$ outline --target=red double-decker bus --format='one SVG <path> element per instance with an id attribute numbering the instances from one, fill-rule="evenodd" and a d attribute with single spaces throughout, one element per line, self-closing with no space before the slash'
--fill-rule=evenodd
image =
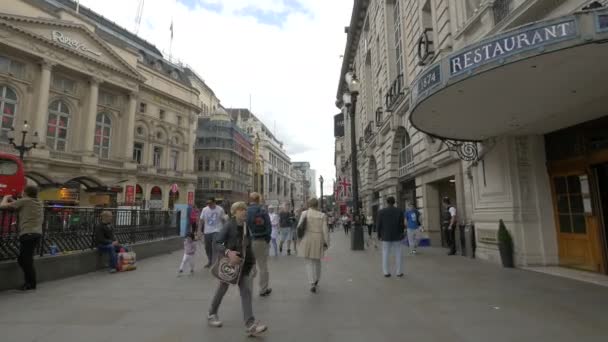
<path id="1" fill-rule="evenodd" d="M 25 174 L 22 161 L 15 155 L 4 153 L 0 153 L 0 196 L 12 195 L 16 197 L 21 194 L 26 184 Z"/>

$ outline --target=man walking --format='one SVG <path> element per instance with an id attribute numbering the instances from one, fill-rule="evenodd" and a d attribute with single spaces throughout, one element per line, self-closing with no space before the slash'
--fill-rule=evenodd
<path id="1" fill-rule="evenodd" d="M 280 211 L 279 218 L 279 233 L 280 241 L 279 248 L 279 252 L 281 255 L 283 251 L 283 247 L 286 241 L 287 247 L 287 255 L 291 255 L 291 243 L 292 239 L 291 232 L 291 228 L 292 224 L 291 215 L 286 206 L 282 206 Z"/>
<path id="2" fill-rule="evenodd" d="M 451 205 L 449 197 L 444 197 L 443 200 L 444 209 L 443 212 L 443 224 L 446 230 L 446 236 L 449 249 L 448 255 L 456 255 L 456 243 L 455 232 L 457 220 L 457 211 L 455 206 Z"/>
<path id="3" fill-rule="evenodd" d="M 203 225 L 205 249 L 208 261 L 204 268 L 209 268 L 213 262 L 215 238 L 218 232 L 222 229 L 225 218 L 225 212 L 221 206 L 217 206 L 214 198 L 210 198 L 207 203 L 208 204 L 202 211 L 200 216 L 201 224 Z"/>
<path id="4" fill-rule="evenodd" d="M 402 211 L 395 207 L 395 198 L 391 196 L 387 198 L 388 207 L 381 210 L 378 214 L 377 223 L 378 237 L 382 242 L 382 265 L 385 278 L 391 276 L 389 268 L 389 256 L 393 250 L 395 254 L 396 268 L 396 277 L 403 277 L 402 268 L 402 250 L 401 241 L 403 240 L 405 232 L 404 216 Z"/>
<path id="5" fill-rule="evenodd" d="M 23 193 L 23 197 L 15 201 L 10 194 L 5 196 L 0 204 L 0 208 L 9 208 L 15 210 L 18 216 L 19 240 L 19 249 L 18 264 L 22 269 L 25 281 L 20 290 L 24 291 L 35 290 L 37 286 L 37 281 L 33 258 L 35 250 L 39 243 L 42 235 L 43 213 L 42 205 L 38 199 L 38 188 L 34 186 L 26 186 Z"/>
<path id="6" fill-rule="evenodd" d="M 271 221 L 269 215 L 261 206 L 261 194 L 254 192 L 250 194 L 250 204 L 247 210 L 247 227 L 251 233 L 253 252 L 255 256 L 256 262 L 260 277 L 259 281 L 260 291 L 260 296 L 264 297 L 269 296 L 272 290 L 269 286 L 269 275 L 267 261 L 269 250 L 269 243 L 271 240 Z"/>
<path id="7" fill-rule="evenodd" d="M 405 213 L 407 228 L 407 234 L 410 254 L 415 255 L 417 252 L 418 237 L 420 230 L 420 214 L 419 212 L 412 203 L 408 203 L 408 208 Z"/>

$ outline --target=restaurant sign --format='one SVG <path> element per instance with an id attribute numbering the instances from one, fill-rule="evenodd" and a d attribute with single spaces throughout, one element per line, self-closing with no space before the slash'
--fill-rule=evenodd
<path id="1" fill-rule="evenodd" d="M 576 21 L 572 18 L 544 25 L 516 31 L 492 40 L 483 42 L 454 55 L 449 59 L 450 75 L 453 76 L 516 53 L 522 52 L 530 49 L 542 47 L 562 41 L 575 38 L 577 35 L 577 28 Z"/>

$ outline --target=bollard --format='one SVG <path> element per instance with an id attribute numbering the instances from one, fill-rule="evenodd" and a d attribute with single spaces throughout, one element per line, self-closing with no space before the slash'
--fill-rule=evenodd
<path id="1" fill-rule="evenodd" d="M 475 240 L 475 228 L 473 223 L 470 223 L 466 225 L 464 234 L 465 236 L 465 243 L 466 255 L 471 258 L 475 258 L 476 241 Z"/>

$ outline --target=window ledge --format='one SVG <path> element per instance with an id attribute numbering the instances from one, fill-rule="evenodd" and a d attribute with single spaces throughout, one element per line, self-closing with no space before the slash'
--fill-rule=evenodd
<path id="1" fill-rule="evenodd" d="M 477 24 L 478 24 L 482 16 L 486 14 L 486 12 L 491 11 L 492 7 L 490 3 L 485 3 L 485 4 L 481 6 L 477 13 L 468 19 L 467 20 L 464 24 L 455 34 L 455 39 L 459 39 L 473 27 Z"/>

